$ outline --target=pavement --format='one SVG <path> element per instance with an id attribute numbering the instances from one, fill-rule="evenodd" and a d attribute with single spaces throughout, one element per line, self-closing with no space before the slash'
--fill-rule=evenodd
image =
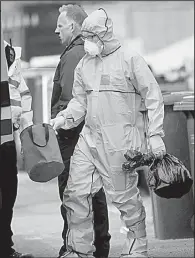
<path id="1" fill-rule="evenodd" d="M 56 178 L 46 183 L 37 183 L 30 180 L 26 172 L 19 172 L 19 185 L 18 194 L 14 210 L 14 216 L 12 224 L 14 235 L 14 240 L 16 251 L 32 253 L 36 257 L 51 257 L 49 258 L 57 257 L 59 249 L 62 243 L 61 235 L 62 227 L 62 219 L 60 213 L 60 202 L 58 194 L 57 182 Z M 151 200 L 149 196 L 142 192 L 143 201 L 146 209 L 147 218 L 146 219 L 146 226 L 149 243 L 149 255 L 153 257 L 194 257 L 194 239 L 190 238 L 186 239 L 166 240 L 159 240 L 155 238 L 154 227 L 152 212 Z M 118 210 L 108 201 L 108 205 L 110 225 L 111 241 L 110 257 L 119 257 L 125 238 L 125 234 L 120 232 L 122 224 L 121 223 Z"/>

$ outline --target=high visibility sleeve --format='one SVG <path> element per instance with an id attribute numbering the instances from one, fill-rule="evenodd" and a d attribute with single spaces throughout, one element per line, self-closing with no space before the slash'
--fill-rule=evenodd
<path id="1" fill-rule="evenodd" d="M 1 86 L 0 93 L 0 107 L 1 105 L 0 112 L 1 112 L 0 117 L 0 144 L 3 144 L 4 142 L 8 142 L 13 140 L 13 134 L 12 119 L 11 115 L 10 98 L 8 80 L 8 72 L 7 63 L 5 55 L 4 43 L 3 38 L 3 31 L 1 27 L 1 83 L 0 88 Z"/>
<path id="2" fill-rule="evenodd" d="M 32 99 L 32 98 L 29 88 L 28 88 L 24 79 L 22 75 L 21 76 L 21 81 L 18 89 L 20 93 L 21 99 L 21 104 L 23 112 L 27 112 L 31 111 Z"/>
<path id="3" fill-rule="evenodd" d="M 21 62 L 20 55 L 21 57 L 21 48 L 17 47 L 14 48 L 19 51 L 15 52 L 17 53 L 17 58 L 11 66 L 8 73 L 9 79 L 8 77 L 9 85 L 10 96 L 12 115 L 13 121 L 17 120 L 17 117 L 20 116 L 20 122 L 21 130 L 33 123 L 32 122 L 33 112 L 31 107 L 32 105 L 32 97 L 29 88 L 28 88 L 24 79 L 22 75 Z M 20 107 L 20 111 L 19 113 L 19 109 Z"/>

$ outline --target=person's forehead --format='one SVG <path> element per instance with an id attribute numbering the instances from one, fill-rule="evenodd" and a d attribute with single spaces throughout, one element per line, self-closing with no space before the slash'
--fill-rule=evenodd
<path id="1" fill-rule="evenodd" d="M 57 23 L 58 24 L 64 25 L 68 24 L 68 20 L 66 14 L 66 12 L 62 12 L 62 14 L 61 12 L 58 18 Z"/>

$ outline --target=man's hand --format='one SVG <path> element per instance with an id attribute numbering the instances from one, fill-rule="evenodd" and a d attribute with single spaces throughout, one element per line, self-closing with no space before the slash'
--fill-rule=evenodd
<path id="1" fill-rule="evenodd" d="M 50 125 L 54 128 L 52 129 L 56 130 L 62 127 L 65 123 L 65 118 L 63 116 L 59 116 L 55 118 L 50 120 Z"/>
<path id="2" fill-rule="evenodd" d="M 13 106 L 11 107 L 12 117 L 12 123 L 16 125 L 20 125 L 20 120 L 22 112 L 22 108 L 18 106 Z"/>
<path id="3" fill-rule="evenodd" d="M 162 139 L 159 135 L 155 135 L 151 137 L 150 138 L 150 148 L 152 152 L 155 156 L 157 158 L 162 159 L 165 154 L 166 154 L 166 150 L 165 145 Z"/>

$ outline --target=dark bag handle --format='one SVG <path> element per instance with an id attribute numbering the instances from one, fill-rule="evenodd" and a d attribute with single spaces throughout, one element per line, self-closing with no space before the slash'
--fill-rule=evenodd
<path id="1" fill-rule="evenodd" d="M 46 144 L 44 145 L 40 145 L 34 142 L 32 129 L 32 125 L 29 129 L 28 132 L 31 139 L 33 143 L 34 144 L 39 147 L 45 147 L 47 145 L 49 138 L 49 129 L 47 124 L 43 123 L 42 125 L 45 129 L 45 136 Z"/>

